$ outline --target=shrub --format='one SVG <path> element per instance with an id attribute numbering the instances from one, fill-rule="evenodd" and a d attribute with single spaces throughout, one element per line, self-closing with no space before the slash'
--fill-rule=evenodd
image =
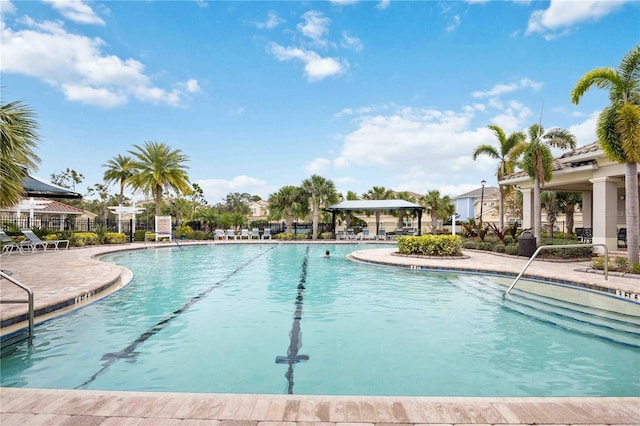
<path id="1" fill-rule="evenodd" d="M 640 274 L 640 263 L 634 262 L 629 263 L 627 258 L 622 257 L 618 256 L 614 258 L 609 258 L 608 270 L 611 271 L 636 274 Z M 600 270 L 604 270 L 604 256 L 599 256 L 591 260 L 592 268 Z"/>
<path id="2" fill-rule="evenodd" d="M 126 234 L 122 233 L 112 232 L 107 232 L 105 236 L 105 238 L 104 243 L 109 244 L 121 244 L 126 242 L 127 238 Z"/>
<path id="3" fill-rule="evenodd" d="M 292 233 L 288 233 L 284 232 L 276 235 L 276 239 L 285 240 L 293 240 L 294 236 L 294 234 Z"/>
<path id="4" fill-rule="evenodd" d="M 332 239 L 333 236 L 332 233 L 328 232 L 323 232 L 325 233 L 321 233 L 319 237 L 321 239 Z"/>
<path id="5" fill-rule="evenodd" d="M 105 225 L 101 224 L 97 224 L 95 228 L 95 234 L 97 235 L 98 243 L 98 244 L 102 244 L 105 243 L 106 237 L 108 231 Z"/>
<path id="6" fill-rule="evenodd" d="M 182 225 L 178 227 L 177 227 L 174 233 L 177 237 L 185 236 L 187 238 L 191 238 L 191 233 L 192 235 L 193 230 L 190 226 L 186 225 Z"/>
<path id="7" fill-rule="evenodd" d="M 96 233 L 90 232 L 78 232 L 73 234 L 72 238 L 70 240 L 70 245 L 78 247 L 82 247 L 88 245 L 94 245 L 98 244 L 98 237 Z"/>
<path id="8" fill-rule="evenodd" d="M 204 231 L 201 231 L 197 230 L 191 232 L 188 238 L 195 240 L 204 240 L 211 239 L 210 234 Z"/>
<path id="9" fill-rule="evenodd" d="M 505 253 L 509 255 L 514 255 L 514 256 L 518 255 L 518 253 L 519 249 L 517 244 L 510 244 L 505 246 Z"/>
<path id="10" fill-rule="evenodd" d="M 398 249 L 400 254 L 410 254 L 441 256 L 460 256 L 462 253 L 462 241 L 459 236 L 445 235 L 433 236 L 435 235 L 425 235 L 421 236 L 403 236 L 398 238 Z"/>
<path id="11" fill-rule="evenodd" d="M 134 241 L 145 241 L 145 237 L 146 231 L 144 230 L 136 230 L 134 234 Z"/>

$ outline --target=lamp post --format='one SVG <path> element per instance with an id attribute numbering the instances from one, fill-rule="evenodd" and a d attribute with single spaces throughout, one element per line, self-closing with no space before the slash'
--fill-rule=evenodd
<path id="1" fill-rule="evenodd" d="M 483 216 L 483 203 L 484 193 L 484 189 L 486 182 L 484 179 L 481 182 L 482 188 L 481 193 L 481 197 L 480 216 L 480 221 L 482 224 Z"/>

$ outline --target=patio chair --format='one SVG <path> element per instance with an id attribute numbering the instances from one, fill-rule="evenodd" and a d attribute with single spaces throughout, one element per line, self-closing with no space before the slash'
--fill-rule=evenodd
<path id="1" fill-rule="evenodd" d="M 338 230 L 336 233 L 336 240 L 346 239 L 345 238 L 345 234 L 343 230 Z"/>
<path id="2" fill-rule="evenodd" d="M 235 232 L 232 228 L 229 228 L 225 233 L 226 238 L 227 240 L 231 238 L 233 238 L 235 241 L 237 238 L 237 236 Z"/>
<path id="3" fill-rule="evenodd" d="M 627 229 L 625 228 L 621 228 L 618 230 L 617 241 L 617 246 L 618 248 L 627 247 Z"/>
<path id="4" fill-rule="evenodd" d="M 55 251 L 59 250 L 59 245 L 66 242 L 65 249 L 68 249 L 69 244 L 69 240 L 42 240 L 29 228 L 24 228 L 20 230 L 27 239 L 31 244 L 32 252 L 36 252 L 38 247 L 39 246 L 43 248 L 43 251 L 47 251 L 48 246 L 52 246 Z"/>
<path id="5" fill-rule="evenodd" d="M 271 229 L 269 228 L 265 228 L 263 232 L 262 239 L 271 239 Z"/>
<path id="6" fill-rule="evenodd" d="M 386 232 L 384 228 L 379 228 L 377 235 L 377 239 L 384 240 L 386 240 Z"/>
<path id="7" fill-rule="evenodd" d="M 7 235 L 4 231 L 0 229 L 0 242 L 2 245 L 1 253 L 6 253 L 9 257 L 13 251 L 17 249 L 21 253 L 19 254 L 24 254 L 23 247 L 28 247 L 31 251 L 31 243 L 25 242 L 16 242 Z"/>
<path id="8" fill-rule="evenodd" d="M 364 228 L 362 231 L 362 239 L 367 240 L 371 240 L 375 239 L 375 235 L 369 233 L 369 232 L 368 228 Z"/>
<path id="9" fill-rule="evenodd" d="M 214 239 L 220 240 L 222 239 L 226 239 L 226 237 L 225 232 L 221 229 L 216 229 L 214 233 Z"/>
<path id="10" fill-rule="evenodd" d="M 592 228 L 576 228 L 576 232 L 577 240 L 578 242 L 587 243 L 591 243 L 592 241 Z"/>
<path id="11" fill-rule="evenodd" d="M 255 239 L 260 239 L 259 228 L 253 228 L 251 232 L 250 239 L 257 238 Z"/>
<path id="12" fill-rule="evenodd" d="M 248 239 L 247 240 L 251 239 L 250 237 L 249 230 L 247 229 L 241 229 L 241 232 L 239 236 L 238 236 L 241 241 L 244 238 Z"/>
<path id="13" fill-rule="evenodd" d="M 356 239 L 356 236 L 354 232 L 353 228 L 348 228 L 347 231 L 347 239 Z"/>

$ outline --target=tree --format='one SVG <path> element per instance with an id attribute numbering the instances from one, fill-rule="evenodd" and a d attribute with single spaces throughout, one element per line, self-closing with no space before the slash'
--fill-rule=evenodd
<path id="1" fill-rule="evenodd" d="M 555 191 L 541 191 L 541 201 L 546 211 L 547 219 L 547 235 L 549 238 L 553 238 L 553 230 L 556 221 L 558 208 L 557 201 L 557 195 Z"/>
<path id="2" fill-rule="evenodd" d="M 235 192 L 227 194 L 222 204 L 217 205 L 220 211 L 224 212 L 233 213 L 239 213 L 245 215 L 251 214 L 251 209 L 249 205 L 253 200 L 253 197 L 248 193 L 241 193 Z"/>
<path id="3" fill-rule="evenodd" d="M 338 195 L 334 183 L 330 180 L 315 174 L 308 179 L 303 180 L 302 185 L 302 189 L 307 193 L 311 205 L 312 219 L 312 239 L 317 241 L 318 231 L 318 226 L 320 211 L 321 207 L 325 207 L 338 201 Z"/>
<path id="4" fill-rule="evenodd" d="M 24 193 L 22 185 L 23 180 L 30 170 L 35 171 L 41 160 L 35 153 L 39 139 L 37 132 L 38 125 L 35 119 L 33 111 L 20 101 L 0 105 L 0 206 L 5 207 L 13 206 L 19 202 Z"/>
<path id="5" fill-rule="evenodd" d="M 402 200 L 414 203 L 416 199 L 406 191 L 402 191 L 395 194 L 396 199 Z M 402 229 L 404 224 L 404 218 L 406 214 L 406 210 L 401 209 L 397 211 L 398 220 L 397 221 L 396 229 Z"/>
<path id="6" fill-rule="evenodd" d="M 109 198 L 108 189 L 107 185 L 101 184 L 94 184 L 94 186 L 88 188 L 87 195 L 90 197 L 97 196 L 99 204 L 99 216 L 102 221 L 106 220 L 108 215 L 107 203 Z"/>
<path id="7" fill-rule="evenodd" d="M 164 188 L 172 189 L 179 193 L 191 191 L 188 176 L 186 172 L 187 167 L 184 163 L 188 161 L 188 157 L 182 154 L 180 149 L 172 150 L 170 146 L 165 143 L 155 142 L 145 142 L 144 146 L 134 145 L 135 150 L 129 151 L 136 159 L 133 163 L 133 168 L 137 169 L 137 173 L 130 178 L 131 185 L 135 188 L 155 193 L 155 205 L 156 216 L 160 216 Z"/>
<path id="8" fill-rule="evenodd" d="M 373 186 L 372 188 L 362 195 L 362 198 L 366 200 L 386 200 L 391 198 L 393 194 L 391 190 L 386 189 L 385 187 L 381 187 Z M 376 225 L 376 235 L 379 231 L 380 227 L 380 211 L 375 211 Z"/>
<path id="9" fill-rule="evenodd" d="M 269 199 L 269 214 L 272 219 L 280 220 L 284 218 L 286 222 L 286 232 L 292 233 L 292 225 L 296 217 L 301 217 L 307 214 L 308 210 L 308 200 L 303 190 L 299 187 L 291 185 L 287 185 L 279 189 L 276 193 L 270 194 Z"/>
<path id="10" fill-rule="evenodd" d="M 54 173 L 50 175 L 52 183 L 67 188 L 72 189 L 75 193 L 76 189 L 76 185 L 78 185 L 84 181 L 84 175 L 72 169 L 67 168 L 66 170 L 58 174 Z"/>
<path id="11" fill-rule="evenodd" d="M 566 221 L 566 230 L 567 234 L 573 234 L 574 230 L 574 214 L 576 205 L 580 204 L 582 200 L 582 194 L 578 192 L 558 192 L 556 196 L 557 197 L 558 209 L 565 213 Z"/>
<path id="12" fill-rule="evenodd" d="M 541 199 L 540 192 L 545 183 L 551 180 L 553 173 L 553 156 L 551 150 L 552 147 L 563 149 L 574 149 L 576 145 L 575 138 L 568 130 L 557 128 L 553 128 L 546 132 L 540 124 L 534 124 L 528 129 L 529 136 L 529 140 L 524 148 L 522 166 L 525 171 L 533 180 L 534 186 L 533 197 L 534 219 L 534 235 L 538 244 L 541 240 Z"/>
<path id="13" fill-rule="evenodd" d="M 346 200 L 352 201 L 360 199 L 357 193 L 353 191 L 347 191 Z M 352 216 L 353 212 L 351 211 L 346 211 L 345 222 L 346 227 L 347 229 L 351 227 Z"/>
<path id="14" fill-rule="evenodd" d="M 127 184 L 129 179 L 135 174 L 134 163 L 131 157 L 118 154 L 113 159 L 109 160 L 101 166 L 107 168 L 104 173 L 103 180 L 108 184 L 114 182 L 119 183 L 119 197 L 118 204 L 122 206 L 124 198 L 124 189 Z"/>
<path id="15" fill-rule="evenodd" d="M 420 198 L 419 202 L 431 216 L 431 233 L 435 235 L 437 230 L 437 219 L 445 219 L 455 213 L 455 206 L 454 204 L 448 195 L 442 196 L 438 190 L 432 190 Z"/>
<path id="16" fill-rule="evenodd" d="M 503 129 L 496 125 L 489 125 L 488 128 L 492 130 L 498 140 L 499 144 L 497 148 L 493 146 L 484 144 L 477 147 L 472 154 L 475 161 L 479 155 L 486 155 L 494 159 L 500 160 L 496 172 L 498 183 L 506 176 L 514 172 L 518 157 L 520 156 L 525 146 L 524 142 L 527 137 L 521 132 L 515 132 L 507 136 Z M 511 187 L 499 183 L 499 194 L 500 192 L 499 207 L 500 214 L 499 221 L 500 230 L 504 229 L 504 200 Z"/>
<path id="17" fill-rule="evenodd" d="M 625 202 L 627 233 L 628 261 L 633 262 L 640 262 L 640 202 L 638 192 L 638 172 L 637 165 L 640 161 L 640 44 L 624 55 L 618 70 L 608 67 L 596 68 L 586 73 L 577 83 L 571 93 L 571 99 L 574 104 L 578 104 L 583 95 L 594 85 L 599 88 L 609 90 L 610 105 L 606 106 L 600 114 L 597 126 L 598 141 L 605 154 L 612 160 L 625 165 Z"/>
<path id="18" fill-rule="evenodd" d="M 191 217 L 192 220 L 195 220 L 196 214 L 198 208 L 206 206 L 208 204 L 206 198 L 205 200 L 203 189 L 196 183 L 192 183 L 192 190 L 190 194 L 193 209 Z"/>

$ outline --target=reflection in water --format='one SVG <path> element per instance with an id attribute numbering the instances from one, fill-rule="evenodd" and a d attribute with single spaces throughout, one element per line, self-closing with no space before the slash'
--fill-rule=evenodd
<path id="1" fill-rule="evenodd" d="M 294 379 L 293 381 L 294 364 L 309 360 L 309 355 L 297 354 L 302 345 L 301 337 L 302 335 L 300 323 L 302 318 L 303 296 L 307 274 L 309 251 L 309 247 L 307 246 L 302 266 L 300 281 L 297 287 L 297 293 L 295 305 L 296 307 L 293 317 L 294 318 L 291 330 L 289 334 L 290 338 L 290 342 L 286 356 L 276 356 L 276 364 L 288 364 L 288 368 L 285 377 L 288 382 L 288 394 L 293 394 Z"/>

